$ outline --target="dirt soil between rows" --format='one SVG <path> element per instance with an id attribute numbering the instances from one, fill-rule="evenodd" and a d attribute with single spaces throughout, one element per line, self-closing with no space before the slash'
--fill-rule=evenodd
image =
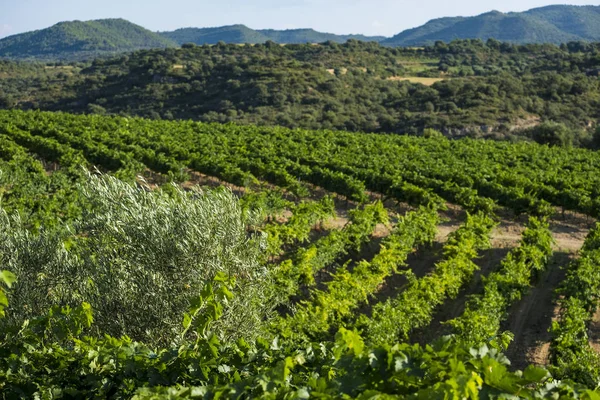
<path id="1" fill-rule="evenodd" d="M 534 280 L 531 290 L 523 298 L 508 310 L 508 317 L 501 329 L 514 333 L 514 339 L 507 351 L 507 355 L 514 369 L 522 369 L 531 364 L 548 365 L 550 338 L 548 330 L 553 320 L 557 320 L 559 311 L 555 302 L 555 291 L 564 278 L 565 272 L 564 268 L 571 262 L 582 245 L 588 232 L 593 227 L 593 221 L 585 216 L 569 212 L 558 214 L 550 220 L 550 226 L 555 242 L 553 256 L 546 271 Z M 451 332 L 444 322 L 457 317 L 462 314 L 469 295 L 481 293 L 483 289 L 481 278 L 498 269 L 509 251 L 518 245 L 527 222 L 527 217 L 515 217 L 508 213 L 500 214 L 501 222 L 493 231 L 491 236 L 492 248 L 481 252 L 481 256 L 475 261 L 479 268 L 471 281 L 462 291 L 456 299 L 451 299 L 439 308 L 431 325 L 415 332 L 412 336 L 414 342 L 425 344 Z M 439 239 L 444 241 L 448 234 L 457 229 L 464 219 L 452 217 L 439 227 Z M 600 310 L 596 315 L 590 331 L 590 343 L 600 351 Z M 425 257 L 412 261 L 417 265 L 430 261 Z M 456 212 L 455 217 L 461 214 Z"/>
<path id="2" fill-rule="evenodd" d="M 514 333 L 514 339 L 506 353 L 512 363 L 512 369 L 524 369 L 528 364 L 544 365 L 548 363 L 550 340 L 549 329 L 553 320 L 557 320 L 559 311 L 555 302 L 555 291 L 565 276 L 565 268 L 580 249 L 589 230 L 593 225 L 593 220 L 581 214 L 560 211 L 550 221 L 555 247 L 555 252 L 547 270 L 535 280 L 530 292 L 508 310 L 508 317 L 501 328 Z M 482 289 L 482 277 L 499 268 L 502 260 L 511 249 L 518 245 L 527 222 L 527 216 L 513 216 L 510 211 L 502 210 L 498 213 L 500 221 L 491 236 L 492 248 L 481 252 L 481 256 L 476 261 L 479 269 L 457 298 L 448 300 L 437 312 L 433 323 L 426 329 L 420 330 L 413 335 L 414 340 L 423 344 L 428 343 L 449 332 L 443 322 L 456 317 L 462 313 L 469 295 L 480 293 Z M 442 250 L 449 234 L 459 228 L 466 218 L 466 214 L 460 207 L 448 204 L 448 210 L 441 214 L 445 220 L 438 227 L 438 234 L 433 246 L 421 249 L 408 258 L 408 267 L 418 276 L 423 276 L 431 271 L 442 256 Z M 353 257 L 369 259 L 375 254 L 382 239 L 389 235 L 397 218 L 413 208 L 407 205 L 388 200 L 384 203 L 390 214 L 391 224 L 377 226 L 372 242 L 360 253 Z M 361 308 L 359 312 L 369 314 L 373 305 L 396 295 L 402 290 L 406 283 L 404 276 L 400 274 L 389 277 L 382 285 L 375 297 Z M 349 222 L 348 211 L 358 205 L 353 202 L 335 195 L 337 216 L 323 224 L 326 229 L 340 229 Z M 243 195 L 244 189 L 196 172 L 190 172 L 192 178 L 182 186 L 227 186 L 238 195 Z M 600 353 L 600 310 L 598 310 L 590 327 L 590 344 Z M 317 200 L 329 193 L 317 187 L 310 187 L 310 199 Z M 148 185 L 154 186 L 154 176 L 146 176 Z M 372 201 L 381 198 L 377 193 L 369 193 Z M 328 275 L 334 271 L 322 271 Z"/>

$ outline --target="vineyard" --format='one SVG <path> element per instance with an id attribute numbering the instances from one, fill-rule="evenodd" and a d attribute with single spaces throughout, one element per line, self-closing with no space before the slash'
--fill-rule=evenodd
<path id="1" fill-rule="evenodd" d="M 113 398 L 117 399 L 234 398 L 423 398 L 567 398 L 600 399 L 600 223 L 600 154 L 586 149 L 469 139 L 406 136 L 199 123 L 14 110 L 0 112 L 0 364 L 0 398 Z"/>

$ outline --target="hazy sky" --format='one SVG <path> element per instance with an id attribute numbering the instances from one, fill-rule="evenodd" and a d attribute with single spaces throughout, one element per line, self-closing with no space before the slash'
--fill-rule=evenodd
<path id="1" fill-rule="evenodd" d="M 0 37 L 47 27 L 64 20 L 82 20 L 121 17 L 155 31 L 171 30 L 182 27 L 207 27 L 241 23 L 256 29 L 268 28 L 285 29 L 310 27 L 317 30 L 341 34 L 358 33 L 391 36 L 405 29 L 420 25 L 431 19 L 446 16 L 465 16 L 476 15 L 493 9 L 505 12 L 512 11 L 521 11 L 550 4 L 552 0 L 411 0 L 220 0 L 214 1 L 190 0 L 0 0 Z M 592 1 L 569 0 L 569 4 L 599 4 Z"/>

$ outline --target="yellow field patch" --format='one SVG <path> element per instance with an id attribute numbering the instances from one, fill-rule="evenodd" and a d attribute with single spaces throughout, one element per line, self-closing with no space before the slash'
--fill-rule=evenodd
<path id="1" fill-rule="evenodd" d="M 347 68 L 341 68 L 341 74 L 343 75 L 347 74 L 348 70 Z M 327 69 L 326 71 L 332 75 L 335 75 L 335 69 Z"/>
<path id="2" fill-rule="evenodd" d="M 74 66 L 45 66 L 45 69 L 63 69 L 67 70 L 74 69 Z"/>
<path id="3" fill-rule="evenodd" d="M 387 80 L 394 81 L 408 81 L 412 83 L 420 83 L 426 86 L 430 86 L 437 82 L 439 82 L 445 80 L 445 78 L 438 78 L 416 77 L 406 77 L 392 76 L 394 77 L 387 78 Z"/>

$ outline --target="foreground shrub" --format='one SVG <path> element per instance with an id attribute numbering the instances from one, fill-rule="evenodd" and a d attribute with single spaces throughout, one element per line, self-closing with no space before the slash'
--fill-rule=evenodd
<path id="1" fill-rule="evenodd" d="M 226 307 L 216 329 L 222 340 L 234 340 L 240 337 L 251 338 L 269 310 L 270 274 L 259 262 L 261 239 L 248 237 L 242 210 L 233 194 L 225 190 L 184 192 L 178 188 L 166 192 L 152 192 L 122 182 L 114 178 L 90 176 L 86 183 L 78 187 L 77 193 L 87 206 L 83 218 L 66 229 L 42 229 L 36 234 L 26 231 L 18 217 L 0 213 L 0 263 L 19 277 L 10 294 L 7 318 L 2 324 L 19 324 L 29 318 L 42 314 L 53 305 L 75 307 L 86 301 L 95 311 L 95 330 L 115 336 L 125 335 L 151 343 L 169 343 L 181 329 L 181 316 L 190 306 L 191 299 L 199 294 L 205 282 L 212 279 L 220 272 L 235 279 L 235 298 Z"/>

